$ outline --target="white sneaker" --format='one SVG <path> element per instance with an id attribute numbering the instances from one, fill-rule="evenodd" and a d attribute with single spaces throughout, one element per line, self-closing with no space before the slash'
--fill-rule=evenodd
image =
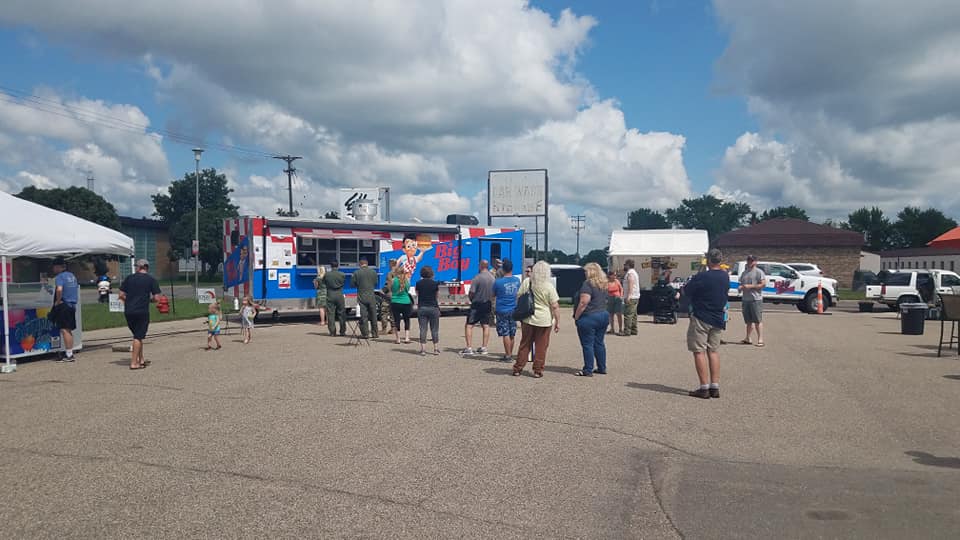
<path id="1" fill-rule="evenodd" d="M 478 353 L 476 354 L 485 354 L 488 352 L 486 347 L 479 347 L 476 352 Z"/>
<path id="2" fill-rule="evenodd" d="M 466 355 L 470 355 L 475 354 L 475 351 L 471 348 L 467 348 L 463 349 L 460 353 L 461 356 Z"/>

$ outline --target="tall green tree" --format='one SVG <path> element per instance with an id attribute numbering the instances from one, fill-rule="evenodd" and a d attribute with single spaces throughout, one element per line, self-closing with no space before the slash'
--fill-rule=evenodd
<path id="1" fill-rule="evenodd" d="M 655 229 L 667 229 L 671 228 L 671 224 L 665 215 L 657 211 L 647 208 L 640 208 L 629 213 L 627 219 L 627 224 L 623 229 L 632 230 Z"/>
<path id="2" fill-rule="evenodd" d="M 695 199 L 684 199 L 678 208 L 666 210 L 666 216 L 673 224 L 682 228 L 707 230 L 711 245 L 717 236 L 743 226 L 747 224 L 753 212 L 747 203 L 724 201 L 711 195 L 704 195 Z"/>
<path id="3" fill-rule="evenodd" d="M 226 176 L 211 168 L 201 170 L 199 188 L 200 218 L 199 222 L 200 260 L 208 266 L 208 274 L 213 274 L 223 259 L 223 219 L 237 216 L 238 207 L 234 205 L 230 197 L 233 190 L 228 187 Z M 173 250 L 178 254 L 189 253 L 194 234 L 196 195 L 196 173 L 186 173 L 182 179 L 172 181 L 166 193 L 152 195 L 156 215 L 170 227 L 170 237 Z"/>
<path id="4" fill-rule="evenodd" d="M 41 189 L 32 186 L 28 186 L 15 196 L 20 198 L 50 208 L 70 214 L 115 230 L 120 230 L 120 222 L 119 217 L 114 206 L 99 195 L 85 188 L 76 186 L 67 188 Z"/>
<path id="5" fill-rule="evenodd" d="M 893 226 L 893 246 L 900 248 L 923 247 L 931 240 L 943 233 L 957 226 L 956 221 L 944 215 L 941 211 L 934 208 L 923 210 L 917 207 L 906 207 L 897 214 L 898 220 Z"/>
<path id="6" fill-rule="evenodd" d="M 892 237 L 893 229 L 889 220 L 884 215 L 883 211 L 877 207 L 868 208 L 864 206 L 848 215 L 848 219 L 845 228 L 865 234 L 865 247 L 871 251 L 880 251 L 888 249 L 892 246 Z"/>
<path id="7" fill-rule="evenodd" d="M 771 219 L 784 218 L 788 218 L 797 219 L 805 221 L 809 221 L 809 218 L 805 210 L 793 205 L 788 206 L 780 206 L 770 209 L 764 211 L 757 217 L 757 221 L 763 221 Z"/>
<path id="8" fill-rule="evenodd" d="M 594 249 L 590 251 L 585 255 L 581 257 L 580 264 L 584 265 L 590 262 L 595 262 L 605 269 L 608 265 L 608 254 L 609 248 L 604 248 L 602 249 Z"/>

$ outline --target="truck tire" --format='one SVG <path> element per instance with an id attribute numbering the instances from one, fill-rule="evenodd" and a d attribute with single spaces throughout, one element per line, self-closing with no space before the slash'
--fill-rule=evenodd
<path id="1" fill-rule="evenodd" d="M 795 305 L 799 311 L 803 313 L 807 313 L 806 300 L 799 302 L 798 301 Z"/>
<path id="2" fill-rule="evenodd" d="M 804 307 L 803 311 L 813 314 L 817 313 L 817 295 L 815 290 L 808 292 L 802 303 Z M 823 303 L 823 313 L 827 312 L 828 308 L 831 304 L 830 299 L 830 294 L 826 291 L 822 291 Z"/>

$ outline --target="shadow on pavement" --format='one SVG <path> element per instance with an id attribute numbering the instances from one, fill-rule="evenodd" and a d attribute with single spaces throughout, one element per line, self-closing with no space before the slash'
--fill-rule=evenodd
<path id="1" fill-rule="evenodd" d="M 513 371 L 512 368 L 496 367 L 491 367 L 489 368 L 485 368 L 483 371 L 488 374 L 495 375 L 512 375 Z"/>
<path id="2" fill-rule="evenodd" d="M 958 380 L 960 380 L 960 375 L 944 375 L 943 377 L 947 379 Z"/>
<path id="3" fill-rule="evenodd" d="M 898 355 L 903 356 L 913 357 L 928 358 L 937 358 L 936 352 L 929 352 L 927 353 L 897 353 Z"/>
<path id="4" fill-rule="evenodd" d="M 956 457 L 939 457 L 925 452 L 915 451 L 909 451 L 904 453 L 914 458 L 913 462 L 929 466 L 951 468 L 960 469 L 960 458 Z"/>
<path id="5" fill-rule="evenodd" d="M 579 369 L 565 366 L 558 366 L 544 365 L 544 371 L 549 372 L 553 372 L 573 375 Z"/>
<path id="6" fill-rule="evenodd" d="M 679 388 L 666 386 L 661 384 L 648 384 L 632 382 L 626 384 L 627 387 L 663 393 L 678 395 L 687 396 L 688 390 Z"/>

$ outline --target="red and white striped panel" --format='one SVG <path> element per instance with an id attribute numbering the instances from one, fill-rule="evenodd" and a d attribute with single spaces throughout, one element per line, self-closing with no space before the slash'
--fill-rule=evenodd
<path id="1" fill-rule="evenodd" d="M 489 235 L 503 233 L 512 232 L 517 229 L 511 228 L 477 227 L 472 227 L 468 228 L 464 227 L 461 231 L 462 238 L 477 238 Z"/>
<path id="2" fill-rule="evenodd" d="M 390 240 L 392 235 L 388 232 L 374 231 L 363 231 L 344 229 L 321 229 L 295 228 L 291 231 L 298 236 L 309 238 L 323 239 L 344 238 L 351 238 L 367 240 Z"/>

